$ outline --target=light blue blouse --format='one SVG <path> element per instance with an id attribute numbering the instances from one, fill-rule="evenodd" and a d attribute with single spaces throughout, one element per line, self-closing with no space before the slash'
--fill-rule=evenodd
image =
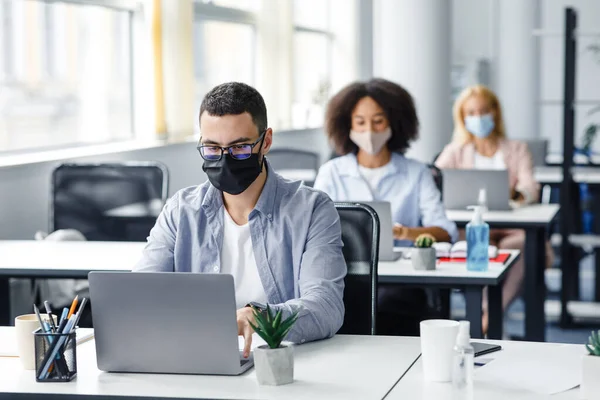
<path id="1" fill-rule="evenodd" d="M 325 192 L 335 201 L 386 201 L 391 203 L 393 221 L 408 227 L 429 226 L 439 227 L 447 231 L 453 242 L 457 240 L 458 234 L 456 224 L 447 218 L 441 199 L 441 195 L 435 184 L 431 172 L 426 165 L 415 160 L 409 159 L 397 153 L 393 153 L 385 173 L 374 191 L 360 173 L 356 155 L 350 154 L 331 160 L 321 167 L 315 182 L 314 187 Z M 407 242 L 396 242 L 402 246 L 411 245 Z"/>

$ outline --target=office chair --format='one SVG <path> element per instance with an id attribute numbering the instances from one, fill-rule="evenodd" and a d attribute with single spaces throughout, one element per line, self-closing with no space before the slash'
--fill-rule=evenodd
<path id="1" fill-rule="evenodd" d="M 318 153 L 304 150 L 285 148 L 276 148 L 270 150 L 267 156 L 268 163 L 276 172 L 286 178 L 293 179 L 303 180 L 307 186 L 313 186 L 320 164 L 320 157 Z"/>
<path id="2" fill-rule="evenodd" d="M 342 239 L 344 244 L 343 251 L 348 270 L 345 280 L 344 300 L 345 310 L 344 323 L 338 333 L 343 334 L 376 335 L 376 329 L 378 272 L 378 258 L 380 227 L 378 215 L 370 206 L 356 203 L 334 203 L 341 221 Z"/>
<path id="3" fill-rule="evenodd" d="M 65 229 L 75 229 L 83 234 L 83 240 L 96 241 L 145 241 L 167 199 L 168 191 L 168 170 L 163 164 L 156 162 L 126 162 L 122 163 L 87 164 L 69 163 L 60 165 L 53 171 L 51 181 L 50 222 L 50 232 Z M 86 280 L 38 280 L 33 283 L 34 295 L 44 300 L 48 299 L 52 302 L 60 302 L 66 296 L 83 293 L 87 297 L 88 289 Z M 80 322 L 80 326 L 91 327 L 91 301 L 87 310 Z M 68 304 L 53 304 L 59 309 Z"/>
<path id="4" fill-rule="evenodd" d="M 75 229 L 83 233 L 87 240 L 98 241 L 145 241 L 167 199 L 168 189 L 168 172 L 166 166 L 157 162 L 127 162 L 123 163 L 89 164 L 68 163 L 60 165 L 52 173 L 50 216 L 50 232 L 60 229 Z"/>
<path id="5" fill-rule="evenodd" d="M 428 167 L 433 175 L 434 181 L 439 191 L 441 196 L 443 196 L 443 174 L 441 170 L 433 164 L 429 164 Z"/>

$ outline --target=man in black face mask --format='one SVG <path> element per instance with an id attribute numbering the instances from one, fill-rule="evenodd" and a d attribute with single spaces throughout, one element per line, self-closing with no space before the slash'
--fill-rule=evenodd
<path id="1" fill-rule="evenodd" d="M 333 336 L 342 325 L 344 313 L 343 294 L 346 267 L 342 252 L 341 230 L 338 214 L 331 200 L 323 193 L 280 177 L 269 167 L 267 154 L 272 144 L 272 130 L 268 128 L 266 107 L 262 97 L 253 87 L 235 82 L 218 85 L 206 95 L 200 109 L 201 137 L 198 148 L 209 181 L 199 186 L 183 189 L 169 200 L 151 232 L 142 258 L 134 270 L 141 271 L 208 272 L 230 273 L 234 276 L 237 308 L 238 333 L 245 338 L 244 357 L 249 355 L 253 330 L 248 322 L 255 322 L 251 306 L 264 309 L 267 303 L 276 311 L 282 309 L 284 318 L 297 310 L 300 317 L 286 338 L 292 342 L 301 343 Z"/>

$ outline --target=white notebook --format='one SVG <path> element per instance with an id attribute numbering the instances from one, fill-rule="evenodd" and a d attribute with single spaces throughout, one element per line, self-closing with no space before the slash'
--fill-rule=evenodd
<path id="1" fill-rule="evenodd" d="M 467 241 L 459 241 L 454 244 L 448 243 L 446 242 L 434 243 L 433 246 L 436 250 L 436 256 L 439 258 L 466 258 L 467 254 Z M 498 255 L 498 247 L 490 245 L 488 249 L 489 258 L 496 258 Z"/>
<path id="2" fill-rule="evenodd" d="M 17 343 L 16 342 L 15 328 L 13 327 L 2 326 L 0 329 L 0 357 L 18 357 Z M 94 336 L 94 332 L 92 328 L 80 328 L 76 330 L 77 341 L 77 345 L 81 344 L 92 339 Z"/>

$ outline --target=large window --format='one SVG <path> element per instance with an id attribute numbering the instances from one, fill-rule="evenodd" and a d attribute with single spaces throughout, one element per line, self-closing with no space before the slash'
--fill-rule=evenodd
<path id="1" fill-rule="evenodd" d="M 194 65 L 196 110 L 199 109 L 202 98 L 213 87 L 221 83 L 232 81 L 238 81 L 253 85 L 255 80 L 256 26 L 256 14 L 252 10 L 258 9 L 260 5 L 260 0 L 196 0 L 195 7 L 193 38 L 194 48 Z"/>
<path id="2" fill-rule="evenodd" d="M 330 31 L 330 0 L 293 0 L 293 21 L 294 25 L 293 42 L 293 87 L 292 128 L 305 128 L 322 126 L 323 121 L 323 112 L 324 106 L 330 95 L 331 81 L 331 73 L 332 35 Z"/>
<path id="3" fill-rule="evenodd" d="M 0 0 L 0 107 L 0 151 L 51 147 L 85 143 L 94 143 L 131 138 L 133 134 L 131 49 L 132 9 L 105 8 L 101 6 L 31 0 Z"/>

